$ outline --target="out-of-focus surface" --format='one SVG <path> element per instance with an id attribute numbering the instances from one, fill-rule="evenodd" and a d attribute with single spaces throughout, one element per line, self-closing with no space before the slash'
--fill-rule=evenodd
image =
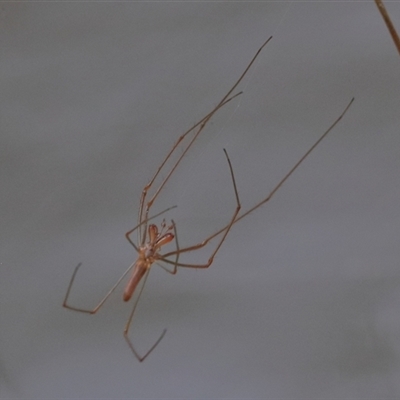
<path id="1" fill-rule="evenodd" d="M 266 3 L 177 3 L 4 3 L 0 6 L 1 64 L 0 150 L 1 226 L 0 281 L 0 398 L 367 398 L 392 398 L 400 396 L 400 163 L 399 140 L 400 59 L 374 2 Z M 155 203 L 154 213 L 175 204 L 179 207 L 165 217 L 177 220 L 181 247 L 198 242 L 226 223 L 235 205 L 222 148 L 226 148 L 232 160 L 244 210 L 263 198 L 341 112 L 353 95 L 356 99 L 345 118 L 269 203 L 235 226 L 209 270 L 182 270 L 174 277 L 155 266 L 148 280 L 130 336 L 140 351 L 145 351 L 167 326 L 167 336 L 143 364 L 136 362 L 121 334 L 131 306 L 123 303 L 120 289 L 95 316 L 68 311 L 60 307 L 74 266 L 83 261 L 70 301 L 75 305 L 89 308 L 95 305 L 137 255 L 123 235 L 135 225 L 141 191 L 177 137 L 214 107 L 241 73 L 264 39 L 274 35 L 240 88 L 246 92 L 213 120 Z M 396 28 L 400 25 L 400 3 L 386 4 Z M 188 256 L 190 262 L 203 262 L 211 250 Z"/>

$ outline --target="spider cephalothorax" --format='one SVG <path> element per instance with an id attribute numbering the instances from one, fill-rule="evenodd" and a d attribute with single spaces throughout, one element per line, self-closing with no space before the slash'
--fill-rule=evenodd
<path id="1" fill-rule="evenodd" d="M 162 259 L 162 255 L 158 253 L 164 245 L 171 242 L 174 238 L 174 234 L 170 232 L 173 228 L 172 224 L 167 228 L 164 220 L 161 225 L 160 232 L 155 224 L 150 224 L 148 228 L 149 241 L 142 246 L 139 247 L 139 253 L 138 258 L 134 266 L 131 277 L 125 288 L 123 295 L 123 301 L 129 301 L 133 294 L 138 284 L 147 271 L 151 268 L 152 264 L 158 260 Z"/>

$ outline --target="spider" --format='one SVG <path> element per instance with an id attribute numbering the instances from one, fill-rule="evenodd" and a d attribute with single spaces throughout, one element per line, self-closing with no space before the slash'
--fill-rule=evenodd
<path id="1" fill-rule="evenodd" d="M 141 194 L 137 225 L 125 234 L 126 238 L 138 254 L 138 258 L 124 273 L 96 306 L 92 309 L 84 309 L 69 305 L 68 301 L 72 286 L 81 264 L 77 265 L 72 275 L 63 303 L 63 307 L 83 313 L 94 314 L 99 310 L 128 273 L 133 271 L 122 295 L 125 302 L 130 300 L 140 281 L 143 281 L 124 329 L 124 337 L 133 353 L 140 362 L 144 361 L 164 337 L 166 330 L 165 328 L 159 337 L 146 353 L 140 355 L 133 345 L 129 337 L 129 331 L 136 308 L 152 265 L 156 263 L 170 274 L 176 274 L 178 267 L 189 268 L 199 268 L 206 269 L 212 264 L 215 256 L 221 247 L 233 225 L 270 200 L 277 191 L 316 147 L 328 134 L 342 118 L 347 111 L 354 99 L 352 99 L 343 112 L 325 132 L 292 168 L 266 197 L 244 213 L 239 215 L 241 206 L 233 169 L 227 152 L 224 148 L 224 153 L 228 163 L 236 203 L 236 207 L 228 224 L 206 238 L 201 242 L 181 249 L 178 240 L 177 228 L 173 219 L 169 225 L 164 219 L 159 226 L 148 223 L 153 219 L 177 206 L 170 207 L 153 216 L 149 216 L 153 204 L 189 149 L 217 111 L 243 92 L 232 94 L 244 77 L 262 50 L 272 38 L 271 36 L 259 49 L 237 81 L 213 110 L 183 134 L 177 140 L 158 168 L 154 176 L 143 189 Z M 210 256 L 205 264 L 192 264 L 179 262 L 179 256 L 183 253 L 191 252 L 202 248 L 219 235 L 221 236 Z M 194 134 L 185 146 L 181 154 L 169 170 L 164 168 L 167 162 L 179 147 L 180 143 L 190 134 Z M 151 197 L 147 194 L 161 172 L 167 170 L 166 175 Z M 161 253 L 163 247 L 172 242 L 175 242 L 175 249 L 166 253 Z M 136 231 L 138 235 L 137 245 L 131 240 L 131 234 Z M 159 263 L 162 262 L 173 266 L 172 271 Z"/>

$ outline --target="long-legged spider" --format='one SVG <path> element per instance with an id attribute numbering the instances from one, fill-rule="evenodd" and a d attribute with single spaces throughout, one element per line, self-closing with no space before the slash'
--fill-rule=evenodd
<path id="1" fill-rule="evenodd" d="M 174 221 L 169 225 L 163 220 L 159 227 L 148 222 L 175 207 L 171 207 L 149 218 L 151 207 L 165 185 L 189 149 L 215 113 L 223 106 L 242 93 L 232 94 L 244 77 L 262 50 L 272 37 L 270 37 L 259 49 L 237 81 L 214 109 L 180 137 L 165 158 L 150 181 L 144 188 L 141 195 L 137 225 L 124 235 L 138 253 L 138 258 L 123 274 L 94 309 L 86 309 L 70 306 L 68 300 L 73 283 L 81 264 L 78 264 L 73 273 L 63 303 L 63 307 L 83 313 L 94 314 L 98 311 L 128 273 L 133 269 L 132 274 L 125 288 L 123 296 L 124 301 L 130 300 L 139 282 L 143 279 L 143 283 L 135 301 L 124 330 L 124 336 L 132 352 L 141 363 L 154 349 L 162 339 L 166 332 L 165 328 L 160 336 L 150 349 L 142 356 L 137 352 L 128 336 L 130 328 L 137 305 L 152 265 L 156 263 L 171 274 L 176 274 L 178 267 L 193 268 L 207 268 L 212 264 L 213 260 L 234 224 L 271 199 L 274 194 L 342 118 L 347 111 L 354 99 L 352 99 L 343 112 L 273 189 L 267 197 L 239 216 L 241 206 L 231 163 L 226 150 L 224 150 L 229 167 L 236 200 L 236 207 L 228 224 L 199 243 L 183 248 L 179 248 L 177 229 Z M 179 262 L 179 256 L 183 253 L 194 251 L 202 248 L 218 235 L 222 235 L 207 262 L 203 264 L 192 264 Z M 192 132 L 193 136 L 185 146 L 177 160 L 168 171 L 153 195 L 148 200 L 148 192 L 172 155 L 179 147 L 180 143 Z M 162 247 L 175 240 L 176 249 L 164 254 L 160 253 Z M 130 236 L 136 230 L 138 234 L 138 244 L 134 244 Z M 160 261 L 173 266 L 172 271 L 159 263 Z"/>

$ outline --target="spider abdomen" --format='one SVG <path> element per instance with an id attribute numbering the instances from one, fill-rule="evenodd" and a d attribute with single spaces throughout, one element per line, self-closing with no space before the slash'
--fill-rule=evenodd
<path id="1" fill-rule="evenodd" d="M 140 260 L 138 260 L 135 265 L 131 276 L 129 281 L 126 286 L 123 295 L 123 300 L 125 301 L 129 301 L 133 294 L 136 287 L 146 272 L 147 270 L 146 266 L 144 262 Z"/>

